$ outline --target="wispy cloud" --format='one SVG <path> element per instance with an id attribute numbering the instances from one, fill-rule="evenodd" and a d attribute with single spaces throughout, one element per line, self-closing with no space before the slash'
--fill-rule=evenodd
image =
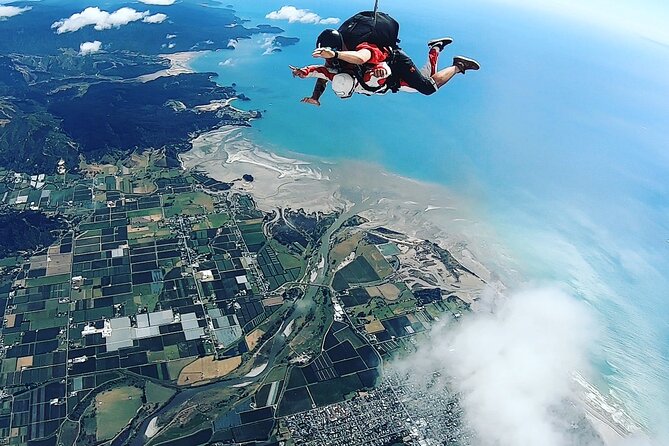
<path id="1" fill-rule="evenodd" d="M 156 14 L 150 15 L 145 17 L 142 21 L 146 23 L 154 24 L 161 23 L 165 20 L 167 19 L 167 15 L 162 13 L 158 13 Z"/>
<path id="2" fill-rule="evenodd" d="M 430 376 L 433 371 L 440 371 L 453 379 L 453 388 L 460 393 L 467 424 L 473 428 L 482 446 L 512 446 L 523 445 L 566 446 L 565 430 L 556 409 L 573 395 L 572 371 L 588 369 L 588 351 L 597 330 L 586 306 L 555 289 L 539 289 L 520 293 L 502 301 L 497 301 L 495 311 L 464 316 L 460 323 L 437 327 L 431 336 L 431 340 L 407 360 L 397 365 L 414 376 Z"/>
<path id="3" fill-rule="evenodd" d="M 270 55 L 274 53 L 280 48 L 277 44 L 276 46 L 275 38 L 273 37 L 266 37 L 261 43 L 261 48 L 265 50 L 262 54 L 263 55 Z"/>
<path id="4" fill-rule="evenodd" d="M 111 13 L 103 10 L 97 7 L 88 7 L 81 12 L 73 14 L 69 18 L 65 18 L 53 23 L 52 27 L 59 34 L 70 32 L 74 32 L 88 26 L 92 26 L 99 31 L 113 28 L 117 28 L 130 23 L 142 20 L 147 23 L 160 23 L 168 17 L 164 14 L 158 14 L 150 15 L 149 11 L 140 12 L 132 8 L 126 7 L 121 8 Z"/>
<path id="5" fill-rule="evenodd" d="M 229 58 L 224 61 L 219 62 L 219 64 L 218 65 L 222 67 L 228 67 L 233 66 L 235 65 L 235 61 L 231 58 Z"/>
<path id="6" fill-rule="evenodd" d="M 176 0 L 138 0 L 142 3 L 150 5 L 164 6 L 168 6 L 174 4 Z"/>
<path id="7" fill-rule="evenodd" d="M 80 49 L 79 54 L 83 56 L 99 52 L 101 49 L 102 42 L 96 40 L 96 41 L 83 42 L 80 46 Z"/>
<path id="8" fill-rule="evenodd" d="M 323 18 L 319 15 L 307 9 L 299 9 L 293 6 L 282 6 L 279 10 L 268 13 L 265 17 L 271 20 L 284 20 L 290 23 L 319 24 L 327 25 L 332 24 L 336 24 L 340 22 L 339 18 L 332 17 L 328 18 Z"/>
<path id="9" fill-rule="evenodd" d="M 16 16 L 25 12 L 31 9 L 31 7 L 27 7 L 5 6 L 0 6 L 0 20 Z"/>

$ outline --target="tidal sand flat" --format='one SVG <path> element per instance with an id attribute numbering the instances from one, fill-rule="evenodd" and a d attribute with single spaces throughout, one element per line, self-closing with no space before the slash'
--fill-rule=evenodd
<path id="1" fill-rule="evenodd" d="M 243 130 L 235 127 L 228 127 L 204 134 L 192 141 L 193 149 L 187 153 L 179 155 L 183 166 L 186 170 L 192 168 L 204 171 L 217 180 L 228 182 L 241 179 L 243 175 L 252 175 L 255 181 L 235 183 L 235 187 L 238 191 L 252 193 L 260 208 L 268 211 L 278 207 L 304 208 L 305 210 L 317 212 L 328 212 L 345 209 L 348 205 L 339 193 L 336 183 L 331 180 L 329 173 L 311 162 L 280 156 L 262 149 L 243 136 Z"/>
<path id="2" fill-rule="evenodd" d="M 176 53 L 159 55 L 160 57 L 169 61 L 170 65 L 168 68 L 149 74 L 141 76 L 135 79 L 140 82 L 147 82 L 152 81 L 161 77 L 174 76 L 181 74 L 186 74 L 196 72 L 190 67 L 190 62 L 207 51 L 190 51 L 188 52 L 180 52 Z"/>
<path id="3" fill-rule="evenodd" d="M 501 268 L 501 257 L 499 266 L 491 249 L 492 232 L 482 223 L 474 219 L 466 204 L 443 187 L 417 181 L 388 172 L 379 166 L 368 162 L 345 160 L 325 162 L 302 155 L 280 156 L 259 146 L 245 135 L 245 129 L 227 127 L 201 135 L 192 141 L 193 149 L 179 156 L 184 169 L 199 169 L 218 180 L 234 184 L 235 190 L 252 194 L 260 209 L 268 211 L 278 208 L 303 209 L 308 212 L 350 212 L 366 217 L 369 226 L 384 226 L 412 237 L 432 240 L 449 249 L 461 262 L 489 283 L 494 282 L 498 275 L 490 272 L 489 268 Z M 244 175 L 253 175 L 253 182 L 237 181 Z M 485 267 L 476 258 L 487 258 Z"/>

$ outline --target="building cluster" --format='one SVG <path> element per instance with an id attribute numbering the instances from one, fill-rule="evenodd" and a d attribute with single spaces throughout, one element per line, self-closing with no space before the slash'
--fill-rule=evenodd
<path id="1" fill-rule="evenodd" d="M 466 446 L 474 443 L 471 431 L 463 422 L 464 415 L 457 396 L 451 391 L 449 386 L 439 374 L 435 374 L 428 378 L 417 379 L 390 371 L 387 375 L 384 385 L 393 389 L 396 398 L 403 402 L 404 408 L 411 418 L 411 430 L 415 437 L 420 439 L 418 444 L 422 446 L 442 445 L 457 446 Z"/>
<path id="2" fill-rule="evenodd" d="M 352 399 L 287 417 L 286 422 L 296 445 L 349 445 L 353 444 L 382 446 L 402 439 L 411 440 L 407 426 L 407 416 L 401 409 L 401 405 L 390 388 L 383 386 L 382 388 L 369 392 L 362 393 Z"/>
<path id="3" fill-rule="evenodd" d="M 369 392 L 362 392 L 352 399 L 290 416 L 284 419 L 296 445 L 324 445 L 341 446 L 354 444 L 358 445 L 381 446 L 396 444 L 403 444 L 407 446 L 435 446 L 440 445 L 463 446 L 472 444 L 471 432 L 462 424 L 462 413 L 456 396 L 451 394 L 446 387 L 431 384 L 415 383 L 391 371 L 378 388 Z"/>

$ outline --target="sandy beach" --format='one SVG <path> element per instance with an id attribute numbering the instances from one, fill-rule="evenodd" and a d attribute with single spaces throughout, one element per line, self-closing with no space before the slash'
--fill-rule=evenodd
<path id="1" fill-rule="evenodd" d="M 281 156 L 262 150 L 243 136 L 242 129 L 229 127 L 202 135 L 193 141 L 193 149 L 187 153 L 180 155 L 183 167 L 203 170 L 216 179 L 228 182 L 241 178 L 245 174 L 250 174 L 255 178 L 255 182 L 236 185 L 236 189 L 253 195 L 261 209 L 268 211 L 278 207 L 304 208 L 305 210 L 329 212 L 335 210 L 342 210 L 349 206 L 341 197 L 334 183 L 329 176 L 330 172 L 325 172 L 308 162 Z"/>
<path id="2" fill-rule="evenodd" d="M 602 394 L 580 374 L 574 373 L 573 377 L 575 382 L 579 387 L 577 392 L 579 397 L 579 402 L 584 411 L 587 418 L 603 440 L 608 445 L 616 445 L 620 444 L 621 440 L 630 435 L 641 432 L 640 426 L 636 423 L 622 410 L 610 404 Z"/>
<path id="3" fill-rule="evenodd" d="M 156 416 L 151 419 L 144 435 L 148 438 L 152 438 L 159 430 L 157 423 L 158 417 Z"/>
<path id="4" fill-rule="evenodd" d="M 586 417 L 590 422 L 594 428 L 606 445 L 613 446 L 619 444 L 621 440 L 625 438 L 626 434 L 621 433 L 618 427 L 614 424 L 606 420 L 598 413 L 596 409 L 590 406 L 586 405 L 585 410 Z"/>
<path id="5" fill-rule="evenodd" d="M 195 71 L 189 65 L 192 60 L 202 54 L 206 53 L 208 51 L 193 51 L 189 52 L 183 52 L 168 54 L 162 54 L 158 56 L 171 62 L 169 68 L 135 78 L 134 81 L 145 82 L 152 81 L 161 77 L 174 76 L 181 74 L 194 73 Z"/>

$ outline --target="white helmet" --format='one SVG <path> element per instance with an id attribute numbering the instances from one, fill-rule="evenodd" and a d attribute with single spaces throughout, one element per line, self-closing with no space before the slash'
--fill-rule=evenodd
<path id="1" fill-rule="evenodd" d="M 343 99 L 350 98 L 353 94 L 356 87 L 357 81 L 352 75 L 345 73 L 339 73 L 334 76 L 332 80 L 332 88 L 337 96 Z"/>

